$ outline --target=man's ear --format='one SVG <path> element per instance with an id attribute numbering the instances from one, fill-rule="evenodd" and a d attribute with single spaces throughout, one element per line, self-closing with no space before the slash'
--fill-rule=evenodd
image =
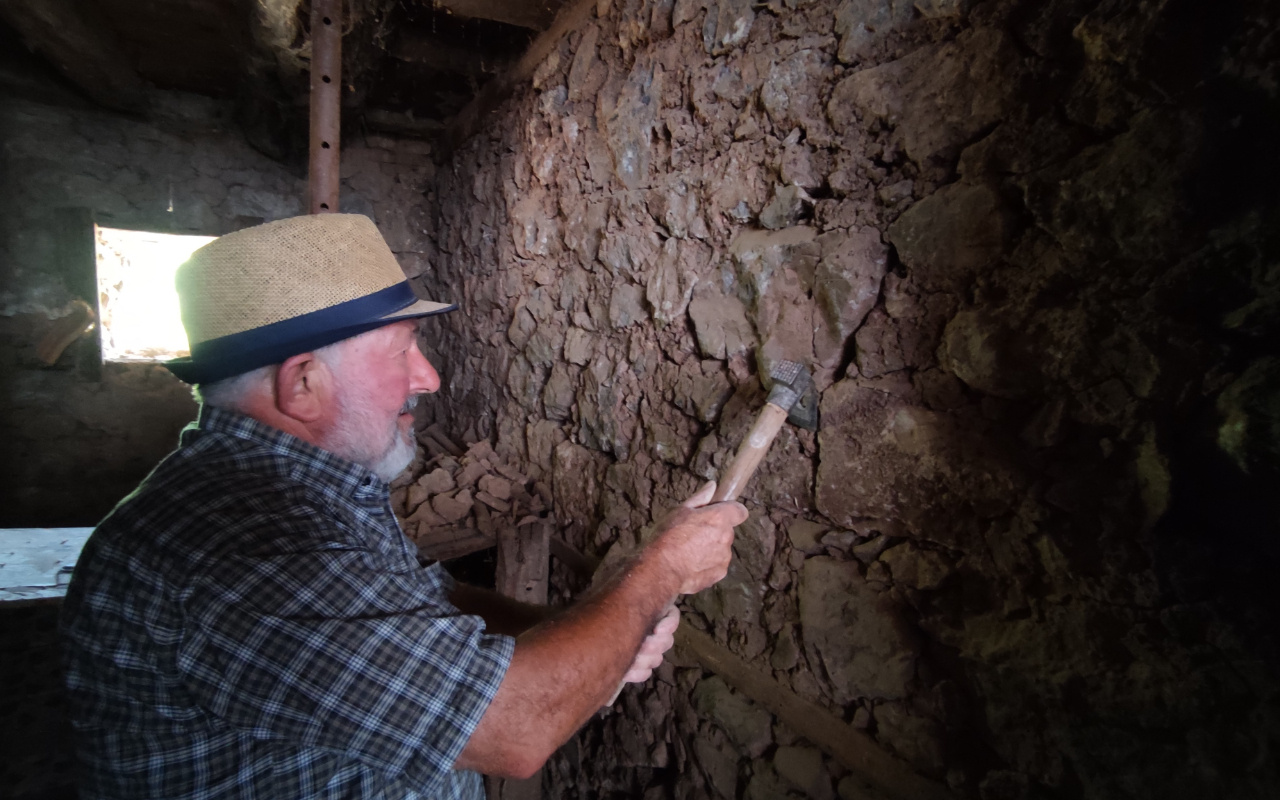
<path id="1" fill-rule="evenodd" d="M 310 423 L 320 419 L 324 414 L 332 391 L 331 372 L 313 353 L 309 352 L 290 357 L 279 365 L 275 378 L 275 404 L 278 411 L 286 416 L 303 423 Z"/>

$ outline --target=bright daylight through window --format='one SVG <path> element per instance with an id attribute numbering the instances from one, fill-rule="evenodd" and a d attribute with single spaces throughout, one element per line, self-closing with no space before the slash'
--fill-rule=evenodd
<path id="1" fill-rule="evenodd" d="M 189 354 L 188 343 L 181 322 L 178 296 L 174 287 L 175 270 L 195 250 L 215 237 L 167 234 L 106 228 L 95 226 L 98 301 L 101 324 L 102 357 L 104 361 L 127 362 L 162 361 Z"/>

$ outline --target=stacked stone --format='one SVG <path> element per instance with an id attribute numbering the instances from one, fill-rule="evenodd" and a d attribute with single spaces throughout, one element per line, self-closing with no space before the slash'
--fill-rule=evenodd
<path id="1" fill-rule="evenodd" d="M 962 797 L 1275 796 L 1275 708 L 1256 702 L 1276 687 L 1216 677 L 1252 674 L 1275 629 L 1205 605 L 1211 584 L 1238 598 L 1271 596 L 1262 551 L 1223 516 L 1244 485 L 1263 484 L 1265 449 L 1247 444 L 1280 372 L 1263 341 L 1276 341 L 1273 208 L 1250 212 L 1240 185 L 1275 186 L 1201 166 L 1235 163 L 1240 175 L 1271 175 L 1248 141 L 1267 141 L 1273 90 L 1242 76 L 1274 74 L 1261 33 L 1277 27 L 1263 6 L 1201 26 L 1169 4 L 826 0 L 641 0 L 593 3 L 597 15 L 551 47 L 525 90 L 491 117 L 490 134 L 466 143 L 427 194 L 439 257 L 420 279 L 427 295 L 455 298 L 466 311 L 431 324 L 446 381 L 432 408 L 552 488 L 558 538 L 594 557 L 635 534 L 721 469 L 764 400 L 758 378 L 776 358 L 812 367 L 822 420 L 819 434 L 784 429 L 743 496 L 753 515 L 739 530 L 727 579 L 685 602 L 685 623 Z M 554 797 L 729 798 L 867 796 L 845 768 L 815 752 L 780 720 L 739 723 L 710 672 L 689 663 L 627 693 L 552 760 Z M 1212 187 L 1220 201 L 1193 207 L 1191 187 Z M 1202 95 L 1231 113 L 1204 114 Z"/>
<path id="2" fill-rule="evenodd" d="M 426 555 L 442 560 L 493 545 L 500 527 L 518 527 L 536 522 L 550 506 L 550 496 L 545 484 L 532 480 L 496 454 L 487 441 L 470 444 L 465 450 L 448 438 L 438 426 L 434 425 L 418 436 L 426 451 L 392 484 L 391 503 L 404 531 Z"/>

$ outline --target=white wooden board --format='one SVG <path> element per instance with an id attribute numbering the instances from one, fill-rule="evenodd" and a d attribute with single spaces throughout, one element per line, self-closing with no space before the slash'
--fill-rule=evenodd
<path id="1" fill-rule="evenodd" d="M 25 528 L 21 529 L 0 529 L 0 602 L 61 597 L 65 595 L 69 574 L 59 574 L 63 567 L 74 566 L 93 528 Z"/>

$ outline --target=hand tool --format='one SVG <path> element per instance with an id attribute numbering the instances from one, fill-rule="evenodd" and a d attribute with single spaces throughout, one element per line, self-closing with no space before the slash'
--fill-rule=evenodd
<path id="1" fill-rule="evenodd" d="M 764 407 L 730 463 L 723 473 L 711 502 L 731 501 L 736 499 L 759 465 L 785 420 L 813 431 L 817 426 L 816 398 L 810 373 L 799 363 L 791 361 L 777 361 L 769 372 L 772 385 Z"/>
<path id="2" fill-rule="evenodd" d="M 723 472 L 711 503 L 736 500 L 741 491 L 753 475 L 784 422 L 788 421 L 810 430 L 816 429 L 818 419 L 815 393 L 810 373 L 799 362 L 779 361 L 774 363 L 769 373 L 771 388 L 765 404 L 732 460 Z M 626 684 L 622 682 L 606 705 L 612 705 Z"/>

